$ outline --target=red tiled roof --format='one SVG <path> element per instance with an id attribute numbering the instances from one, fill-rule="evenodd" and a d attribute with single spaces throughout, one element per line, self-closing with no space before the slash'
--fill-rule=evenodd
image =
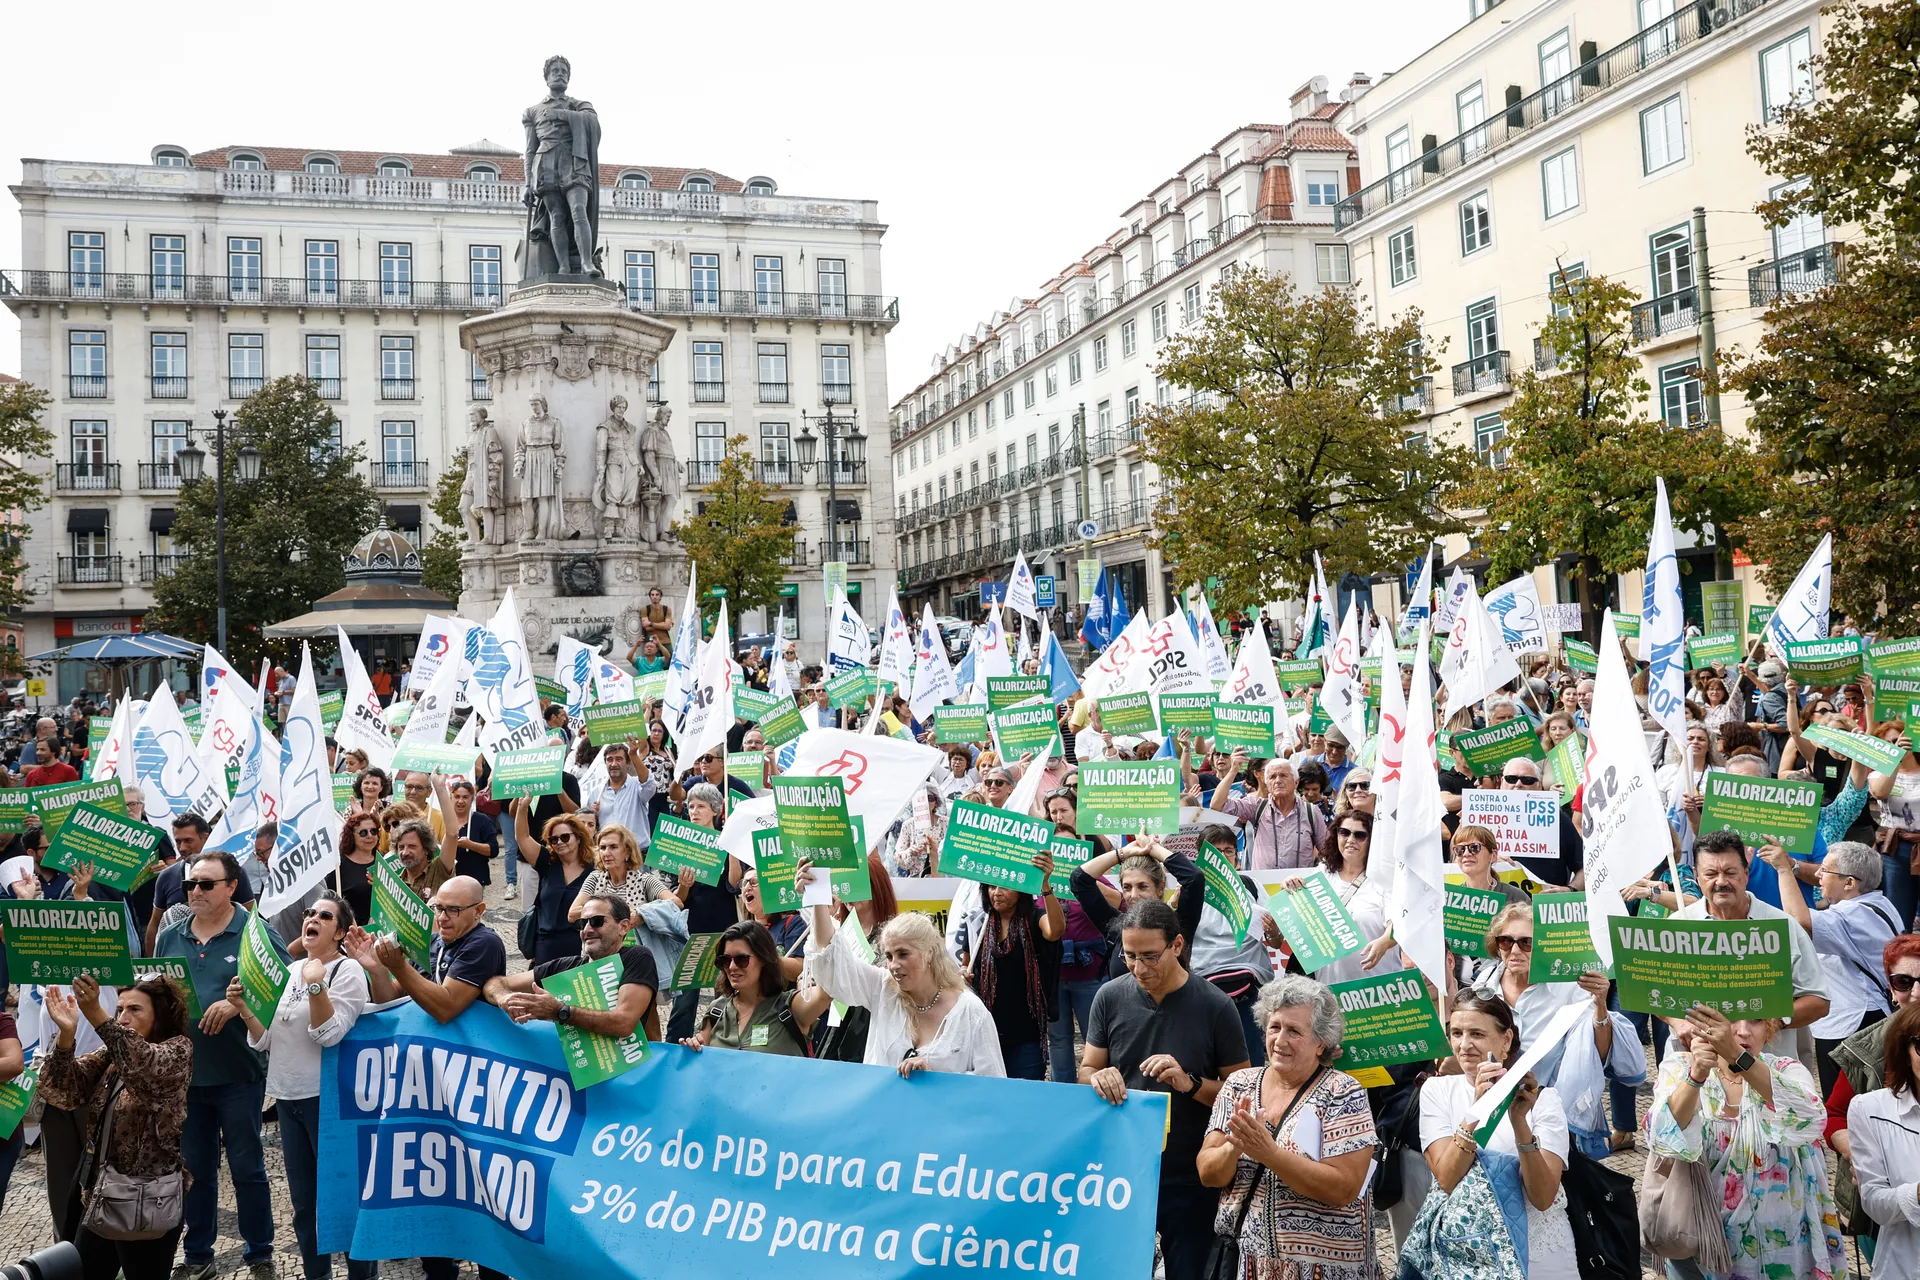
<path id="1" fill-rule="evenodd" d="M 1330 150 L 1344 152 L 1354 152 L 1354 144 L 1337 128 L 1319 121 L 1301 121 L 1289 130 L 1283 144 L 1285 148 L 1293 150 Z"/>
<path id="2" fill-rule="evenodd" d="M 342 173 L 374 175 L 382 160 L 401 159 L 408 163 L 414 176 L 447 179 L 463 179 L 471 167 L 479 163 L 495 167 L 504 181 L 523 181 L 523 161 L 519 155 L 511 156 L 349 151 L 236 145 L 193 154 L 189 159 L 193 167 L 219 169 L 228 167 L 231 152 L 244 151 L 259 155 L 268 169 L 279 171 L 302 171 L 309 156 L 325 156 L 336 160 Z M 678 189 L 688 174 L 700 174 L 712 178 L 716 191 L 736 193 L 743 189 L 743 183 L 711 169 L 619 164 L 602 161 L 603 180 L 610 186 L 622 171 L 642 171 L 649 175 L 653 187 L 664 190 Z"/>
<path id="3" fill-rule="evenodd" d="M 12 375 L 0 373 L 0 382 L 9 383 L 18 383 L 20 379 Z"/>

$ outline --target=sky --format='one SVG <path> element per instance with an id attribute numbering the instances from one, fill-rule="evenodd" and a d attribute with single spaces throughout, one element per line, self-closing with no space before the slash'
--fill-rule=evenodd
<path id="1" fill-rule="evenodd" d="M 1218 0 L 1203 6 L 986 1 L 957 9 L 871 2 L 662 6 L 352 3 L 320 7 L 202 2 L 167 10 L 106 0 L 85 8 L 83 38 L 65 5 L 20 4 L 7 23 L 15 57 L 0 84 L 0 175 L 17 184 L 22 157 L 137 163 L 163 140 L 197 151 L 236 144 L 439 153 L 483 136 L 518 147 L 520 111 L 543 94 L 539 65 L 550 52 L 571 58 L 574 94 L 594 103 L 603 125 L 602 156 L 615 162 L 713 168 L 736 178 L 769 174 L 785 194 L 877 199 L 884 223 L 883 290 L 899 297 L 902 319 L 888 340 L 889 404 L 918 384 L 947 343 L 1038 286 L 1120 225 L 1122 210 L 1239 124 L 1286 119 L 1290 94 L 1316 74 L 1336 93 L 1357 70 L 1380 78 L 1462 23 L 1467 0 L 1356 0 L 1340 5 Z M 0 266 L 17 266 L 20 253 L 17 205 L 0 215 Z M 0 310 L 0 372 L 19 370 L 19 324 Z"/>

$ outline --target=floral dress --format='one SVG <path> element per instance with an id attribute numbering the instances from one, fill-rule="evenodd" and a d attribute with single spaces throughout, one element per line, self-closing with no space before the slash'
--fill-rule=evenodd
<path id="1" fill-rule="evenodd" d="M 1691 1068 L 1687 1054 L 1676 1052 L 1663 1063 L 1646 1126 L 1649 1149 L 1654 1157 L 1707 1162 L 1722 1191 L 1726 1236 L 1734 1266 L 1727 1280 L 1833 1280 L 1848 1273 L 1837 1211 L 1829 1186 L 1827 1163 L 1820 1141 L 1826 1120 L 1825 1108 L 1811 1075 L 1796 1059 L 1761 1055 L 1773 1074 L 1773 1106 L 1766 1106 L 1750 1086 L 1744 1091 L 1737 1116 L 1723 1115 L 1727 1092 L 1718 1072 L 1707 1078 L 1693 1119 L 1684 1129 L 1676 1123 L 1669 1108 L 1674 1091 Z"/>
<path id="2" fill-rule="evenodd" d="M 1215 1231 L 1230 1232 L 1257 1177 L 1259 1183 L 1240 1235 L 1243 1280 L 1377 1280 L 1380 1274 L 1370 1222 L 1369 1194 L 1346 1206 L 1332 1206 L 1298 1194 L 1270 1172 L 1259 1178 L 1263 1167 L 1242 1156 L 1229 1187 L 1221 1193 Z M 1321 1159 L 1372 1149 L 1376 1135 L 1364 1087 L 1344 1072 L 1326 1071 L 1294 1112 L 1278 1142 L 1282 1150 L 1295 1152 L 1299 1118 L 1311 1107 L 1321 1119 Z M 1207 1131 L 1227 1133 L 1234 1108 L 1243 1097 L 1252 1097 L 1258 1113 L 1266 1068 L 1254 1067 L 1236 1072 L 1222 1084 L 1212 1110 Z"/>

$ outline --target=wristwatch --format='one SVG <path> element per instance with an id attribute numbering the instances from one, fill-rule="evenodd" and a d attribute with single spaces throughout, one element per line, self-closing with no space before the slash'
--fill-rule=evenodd
<path id="1" fill-rule="evenodd" d="M 1736 1075 L 1743 1074 L 1754 1066 L 1755 1062 L 1754 1055 L 1749 1051 L 1743 1050 L 1740 1055 L 1729 1063 L 1729 1070 Z"/>
<path id="2" fill-rule="evenodd" d="M 304 989 L 307 996 L 311 997 L 322 993 L 327 990 L 326 983 L 319 981 L 315 981 L 307 984 Z"/>
<path id="3" fill-rule="evenodd" d="M 571 1024 L 573 1015 L 573 1006 L 561 1002 L 554 1015 L 553 1021 L 562 1024 Z"/>
<path id="4" fill-rule="evenodd" d="M 1202 1082 L 1200 1077 L 1190 1074 L 1191 1087 L 1185 1091 L 1183 1095 L 1191 1098 L 1196 1097 Z"/>

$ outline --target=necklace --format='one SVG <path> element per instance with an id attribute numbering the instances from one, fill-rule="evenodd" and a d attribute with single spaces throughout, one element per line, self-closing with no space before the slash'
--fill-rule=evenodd
<path id="1" fill-rule="evenodd" d="M 936 1006 L 942 994 L 937 988 L 932 999 L 924 1005 L 917 1004 L 910 995 L 909 996 L 902 987 L 901 994 L 902 1000 L 917 1014 L 924 1015 Z"/>

